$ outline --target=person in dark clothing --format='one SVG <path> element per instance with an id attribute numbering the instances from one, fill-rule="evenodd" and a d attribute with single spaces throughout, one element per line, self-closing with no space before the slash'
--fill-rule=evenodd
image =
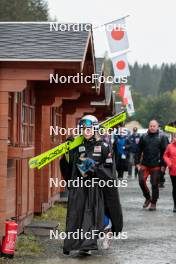
<path id="1" fill-rule="evenodd" d="M 163 155 L 168 144 L 168 141 L 165 135 L 160 135 L 158 127 L 159 127 L 157 120 L 152 120 L 149 124 L 149 128 L 147 134 L 143 135 L 140 139 L 136 156 L 136 165 L 139 171 L 139 184 L 145 198 L 146 199 L 144 203 L 143 208 L 147 208 L 150 204 L 150 211 L 156 210 L 156 204 L 159 197 L 159 186 L 160 172 L 165 170 L 165 163 L 163 159 Z M 150 180 L 152 188 L 152 196 L 146 183 L 147 179 L 150 174 Z"/>
<path id="2" fill-rule="evenodd" d="M 106 185 L 102 187 L 97 184 L 103 179 L 105 183 L 109 180 L 115 180 L 115 169 L 113 163 L 113 157 L 108 145 L 99 138 L 96 137 L 96 132 L 93 133 L 92 126 L 97 125 L 98 121 L 94 116 L 88 115 L 81 119 L 80 126 L 83 126 L 83 133 L 84 139 L 82 144 L 78 147 L 70 151 L 69 152 L 69 161 L 64 157 L 61 159 L 60 164 L 62 174 L 67 182 L 75 180 L 82 181 L 84 184 L 79 184 L 76 188 L 73 184 L 68 187 L 69 192 L 68 201 L 68 206 L 66 222 L 66 234 L 73 233 L 76 231 L 83 232 L 83 236 L 78 239 L 74 239 L 73 234 L 68 238 L 67 236 L 64 242 L 64 246 L 63 250 L 64 254 L 69 254 L 71 250 L 79 250 L 81 254 L 83 253 L 88 254 L 92 250 L 97 250 L 97 236 L 91 237 L 89 236 L 90 239 L 86 239 L 85 234 L 88 232 L 92 234 L 95 230 L 97 235 L 99 232 L 104 230 L 104 215 L 106 214 L 112 223 L 112 232 L 117 233 L 122 232 L 123 223 L 123 219 L 121 206 L 117 187 L 110 188 Z M 92 184 L 94 179 L 98 180 Z M 85 183 L 89 181 L 89 186 Z"/>
<path id="3" fill-rule="evenodd" d="M 134 127 L 133 129 L 133 133 L 129 136 L 128 141 L 129 139 L 129 157 L 128 172 L 128 176 L 130 177 L 134 175 L 135 173 L 135 177 L 137 177 L 138 171 L 137 167 L 135 166 L 135 170 L 133 173 L 133 167 L 135 164 L 136 166 L 135 161 L 135 157 L 137 152 L 138 144 L 140 139 L 140 135 L 137 132 L 137 127 Z"/>
<path id="4" fill-rule="evenodd" d="M 128 170 L 128 149 L 129 145 L 128 138 L 126 135 L 121 134 L 121 135 L 116 136 L 114 142 L 114 149 L 115 157 L 116 169 L 118 174 L 118 178 L 121 179 L 123 179 L 124 172 Z"/>
<path id="5" fill-rule="evenodd" d="M 165 184 L 165 171 L 161 171 L 160 174 L 160 182 L 159 186 L 160 188 L 164 188 L 165 187 L 164 182 Z"/>
<path id="6" fill-rule="evenodd" d="M 111 151 L 113 151 L 112 136 L 111 134 L 108 134 L 108 130 L 106 129 L 103 130 L 105 131 L 104 135 L 101 136 L 102 140 L 107 143 Z"/>

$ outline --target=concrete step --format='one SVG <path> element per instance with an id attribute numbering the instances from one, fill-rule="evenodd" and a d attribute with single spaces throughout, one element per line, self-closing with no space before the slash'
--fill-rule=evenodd
<path id="1" fill-rule="evenodd" d="M 49 236 L 50 234 L 50 230 L 54 231 L 54 233 L 57 229 L 58 231 L 59 223 L 56 221 L 43 221 L 33 220 L 30 224 L 25 226 L 24 228 L 24 232 L 25 234 L 29 234 L 39 236 Z"/>
<path id="2" fill-rule="evenodd" d="M 60 193 L 59 202 L 64 202 L 64 203 L 68 202 L 68 191 L 65 191 Z"/>

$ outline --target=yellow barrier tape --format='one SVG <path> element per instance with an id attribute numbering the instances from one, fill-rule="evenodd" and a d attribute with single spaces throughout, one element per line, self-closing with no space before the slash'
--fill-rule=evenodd
<path id="1" fill-rule="evenodd" d="M 113 117 L 108 119 L 101 124 L 99 125 L 105 128 L 110 128 L 124 121 L 125 121 L 127 116 L 126 117 L 126 112 L 123 112 L 123 113 L 116 115 Z"/>
<path id="2" fill-rule="evenodd" d="M 176 133 L 176 127 L 174 127 L 166 125 L 164 128 L 165 131 L 168 132 L 172 133 Z"/>

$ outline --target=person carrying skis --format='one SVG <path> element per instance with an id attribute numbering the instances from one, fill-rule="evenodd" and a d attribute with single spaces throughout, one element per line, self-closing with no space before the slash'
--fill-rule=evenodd
<path id="1" fill-rule="evenodd" d="M 72 234 L 76 231 L 83 232 L 85 235 L 87 231 L 93 233 L 96 229 L 97 234 L 104 230 L 104 218 L 105 214 L 111 220 L 112 226 L 111 228 L 113 233 L 118 233 L 122 231 L 123 223 L 123 219 L 121 206 L 117 187 L 108 187 L 106 184 L 104 187 L 100 187 L 99 182 L 103 180 L 106 182 L 109 180 L 115 180 L 115 169 L 111 152 L 108 145 L 99 137 L 97 137 L 97 133 L 98 121 L 96 117 L 91 115 L 86 115 L 79 121 L 79 127 L 82 128 L 82 132 L 84 139 L 82 144 L 69 152 L 69 160 L 65 156 L 60 160 L 61 171 L 64 178 L 67 182 L 70 180 L 77 180 L 84 183 L 88 180 L 98 179 L 97 183 L 88 187 L 84 184 L 77 187 L 73 186 L 69 186 L 68 206 L 66 222 L 66 234 L 70 233 Z M 74 239 L 73 235 L 69 237 L 67 236 L 64 241 L 63 254 L 69 254 L 71 250 L 79 250 L 80 254 L 90 254 L 90 250 L 98 250 L 97 243 L 98 236 L 91 237 L 87 240 L 84 235 L 78 239 Z"/>

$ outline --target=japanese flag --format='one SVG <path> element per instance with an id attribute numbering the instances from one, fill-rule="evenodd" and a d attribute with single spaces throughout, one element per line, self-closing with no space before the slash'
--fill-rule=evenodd
<path id="1" fill-rule="evenodd" d="M 124 84 L 120 84 L 119 89 L 119 93 L 118 94 L 120 97 L 124 97 L 125 91 L 125 85 Z"/>
<path id="2" fill-rule="evenodd" d="M 106 33 L 109 46 L 110 52 L 113 53 L 125 50 L 129 48 L 129 44 L 127 35 L 126 28 L 125 18 L 121 18 L 123 19 L 119 19 L 114 22 L 112 22 L 106 25 Z"/>
<path id="3" fill-rule="evenodd" d="M 125 86 L 125 91 L 123 99 L 123 104 L 126 105 L 126 108 L 129 116 L 131 116 L 135 113 L 133 101 L 131 93 L 130 86 Z"/>
<path id="4" fill-rule="evenodd" d="M 121 77 L 125 77 L 130 76 L 129 68 L 126 54 L 122 54 L 112 58 L 112 62 L 114 71 L 114 76 L 117 78 Z"/>

